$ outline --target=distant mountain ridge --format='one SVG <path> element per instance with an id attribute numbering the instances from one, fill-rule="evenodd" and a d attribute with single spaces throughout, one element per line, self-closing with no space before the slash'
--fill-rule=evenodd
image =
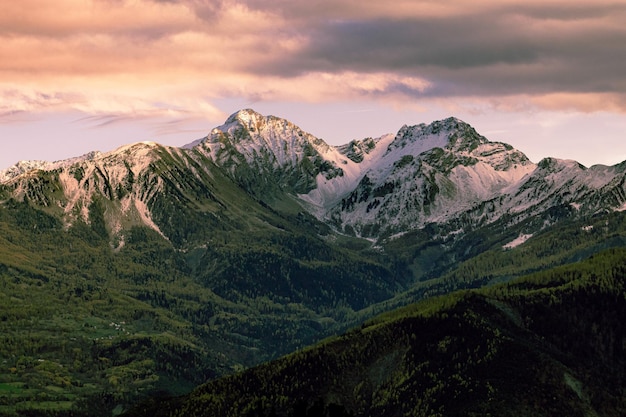
<path id="1" fill-rule="evenodd" d="M 81 215 L 88 221 L 86 208 L 96 192 L 119 204 L 118 214 L 125 217 L 130 209 L 144 224 L 162 232 L 151 209 L 164 180 L 156 172 L 149 173 L 164 158 L 177 165 L 177 181 L 186 176 L 202 177 L 217 168 L 256 199 L 272 206 L 286 199 L 295 201 L 320 220 L 342 233 L 374 239 L 387 238 L 432 224 L 440 224 L 444 234 L 455 234 L 462 228 L 474 228 L 506 218 L 509 224 L 516 224 L 531 216 L 541 216 L 557 207 L 579 215 L 589 215 L 602 210 L 626 210 L 626 162 L 610 167 L 598 165 L 587 169 L 576 162 L 549 158 L 534 164 L 520 151 L 507 144 L 490 141 L 461 120 L 454 118 L 411 126 L 405 125 L 395 134 L 355 141 L 341 146 L 331 146 L 288 121 L 274 116 L 263 116 L 249 108 L 232 114 L 223 125 L 215 128 L 203 139 L 180 149 L 145 143 L 129 145 L 105 154 L 95 152 L 82 157 L 53 163 L 37 162 L 22 162 L 0 173 L 0 180 L 14 195 L 43 201 L 51 198 L 33 189 L 31 170 L 58 172 L 59 188 L 64 196 L 55 204 L 62 206 L 66 217 Z M 94 176 L 94 181 L 76 176 L 78 171 Z M 109 223 L 110 230 L 119 230 L 121 225 Z M 144 178 L 142 186 L 134 180 Z"/>

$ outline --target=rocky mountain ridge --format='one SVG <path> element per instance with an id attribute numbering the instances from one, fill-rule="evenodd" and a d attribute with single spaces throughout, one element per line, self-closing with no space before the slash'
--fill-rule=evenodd
<path id="1" fill-rule="evenodd" d="M 547 158 L 536 164 L 508 144 L 490 141 L 460 119 L 450 118 L 429 124 L 405 125 L 396 134 L 356 141 L 340 146 L 331 146 L 286 120 L 245 109 L 230 116 L 223 125 L 215 128 L 203 139 L 183 148 L 173 148 L 147 142 L 129 145 L 105 154 L 94 152 L 84 157 L 51 163 L 21 162 L 0 174 L 0 179 L 8 194 L 19 199 L 23 198 L 60 209 L 69 224 L 77 215 L 89 222 L 89 206 L 96 195 L 107 200 L 107 227 L 114 235 L 120 233 L 125 223 L 142 223 L 164 234 L 153 210 L 164 190 L 165 183 L 185 194 L 187 182 L 207 182 L 218 171 L 257 200 L 275 208 L 286 199 L 295 201 L 320 220 L 342 233 L 373 239 L 388 238 L 433 224 L 440 224 L 444 235 L 451 236 L 469 228 L 476 228 L 505 218 L 508 225 L 516 224 L 532 216 L 543 216 L 557 209 L 575 215 L 591 215 L 597 211 L 626 209 L 626 165 L 585 167 L 573 161 Z M 219 190 L 213 190 L 209 200 L 219 199 Z"/>
<path id="2" fill-rule="evenodd" d="M 584 167 L 574 161 L 546 158 L 535 165 L 523 153 L 507 144 L 490 141 L 461 120 L 454 118 L 411 126 L 403 126 L 397 134 L 355 141 L 343 146 L 333 147 L 281 119 L 262 116 L 250 109 L 234 114 L 225 125 L 215 129 L 199 146 L 207 148 L 219 142 L 219 151 L 213 150 L 212 158 L 218 165 L 230 167 L 237 153 L 242 154 L 249 167 L 266 179 L 286 169 L 301 181 L 306 178 L 307 187 L 292 187 L 289 182 L 279 182 L 281 190 L 297 195 L 309 211 L 341 232 L 376 239 L 392 236 L 433 223 L 447 225 L 448 233 L 459 233 L 455 228 L 460 217 L 473 228 L 508 217 L 508 223 L 518 223 L 531 216 L 540 215 L 556 207 L 571 209 L 579 215 L 590 215 L 601 210 L 621 210 L 625 208 L 624 165 Z M 291 151 L 291 158 L 285 159 L 285 148 Z M 229 152 L 226 143 L 230 143 L 237 151 Z M 265 169 L 259 165 L 264 160 Z"/>

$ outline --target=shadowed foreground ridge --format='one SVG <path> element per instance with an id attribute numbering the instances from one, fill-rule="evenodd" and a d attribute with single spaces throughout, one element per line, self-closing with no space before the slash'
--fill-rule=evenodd
<path id="1" fill-rule="evenodd" d="M 626 414 L 626 330 L 622 321 L 626 314 L 626 249 L 615 249 L 598 254 L 583 262 L 538 273 L 512 283 L 479 290 L 464 291 L 431 299 L 379 316 L 342 336 L 242 373 L 206 384 L 187 396 L 160 403 L 142 404 L 127 416 L 345 416 L 458 416 L 481 415 L 516 416 L 621 416 Z"/>

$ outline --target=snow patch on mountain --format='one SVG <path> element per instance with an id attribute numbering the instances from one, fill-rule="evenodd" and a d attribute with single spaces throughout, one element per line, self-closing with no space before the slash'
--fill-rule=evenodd
<path id="1" fill-rule="evenodd" d="M 407 154 L 417 155 L 437 147 L 442 148 L 446 146 L 449 142 L 449 131 L 445 130 L 439 130 L 435 132 L 424 124 L 410 126 L 404 125 L 398 132 L 392 143 L 388 146 L 387 151 L 384 156 L 394 158 Z"/>
<path id="2" fill-rule="evenodd" d="M 127 175 L 129 168 L 135 176 L 146 170 L 150 164 L 154 162 L 157 157 L 154 152 L 159 149 L 170 149 L 151 141 L 145 141 L 121 147 L 105 155 L 101 158 L 103 164 L 111 169 L 111 174 L 115 180 L 119 181 Z M 120 163 L 123 159 L 124 163 Z"/>
<path id="3" fill-rule="evenodd" d="M 505 189 L 533 171 L 534 167 L 531 165 L 526 165 L 506 171 L 501 171 L 495 170 L 491 164 L 482 161 L 470 166 L 459 165 L 453 168 L 449 176 L 450 181 L 456 184 L 457 188 L 463 192 L 463 199 L 473 201 L 479 201 L 488 200 L 494 197 Z"/>
<path id="4" fill-rule="evenodd" d="M 597 189 L 607 186 L 616 176 L 617 172 L 615 167 L 611 167 L 603 165 L 594 165 L 585 171 L 584 182 L 590 187 Z"/>
<path id="5" fill-rule="evenodd" d="M 154 230 L 167 240 L 167 238 L 162 232 L 159 227 L 155 224 L 152 218 L 150 211 L 145 202 L 140 199 L 133 199 L 133 203 L 143 223 Z"/>
<path id="6" fill-rule="evenodd" d="M 11 179 L 29 172 L 40 169 L 45 170 L 53 164 L 47 161 L 33 160 L 27 160 L 25 161 L 19 161 L 14 165 L 0 172 L 0 184 L 8 181 Z"/>
<path id="7" fill-rule="evenodd" d="M 531 234 L 520 234 L 517 238 L 510 242 L 504 245 L 503 246 L 504 249 L 512 249 L 521 245 L 524 243 L 534 235 Z"/>
<path id="8" fill-rule="evenodd" d="M 206 140 L 206 136 L 202 138 L 198 139 L 191 142 L 187 144 L 182 146 L 181 149 L 188 149 L 188 150 L 192 149 L 196 147 Z"/>
<path id="9" fill-rule="evenodd" d="M 371 140 L 371 149 L 366 153 L 356 162 L 351 159 L 346 157 L 345 150 L 340 147 L 329 147 L 321 156 L 342 169 L 343 175 L 334 177 L 330 179 L 326 178 L 323 174 L 318 174 L 316 178 L 317 187 L 306 194 L 302 194 L 298 195 L 301 199 L 310 204 L 317 213 L 321 213 L 337 204 L 347 193 L 351 192 L 362 179 L 366 173 L 373 169 L 384 169 L 384 165 L 389 161 L 383 161 L 383 155 L 387 150 L 389 145 L 396 137 L 392 134 L 388 134 Z"/>

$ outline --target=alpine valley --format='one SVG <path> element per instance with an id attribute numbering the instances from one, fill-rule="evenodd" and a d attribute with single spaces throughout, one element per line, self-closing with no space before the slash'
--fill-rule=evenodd
<path id="1" fill-rule="evenodd" d="M 548 415 L 617 416 L 626 414 L 626 335 L 619 319 L 625 314 L 626 161 L 618 165 L 585 167 L 574 161 L 547 158 L 535 163 L 508 144 L 490 141 L 458 118 L 401 127 L 397 133 L 331 146 L 283 119 L 247 110 L 237 112 L 203 138 L 179 149 L 145 142 L 62 161 L 23 161 L 0 173 L 0 415 L 84 416 L 137 415 L 425 415 Z"/>

